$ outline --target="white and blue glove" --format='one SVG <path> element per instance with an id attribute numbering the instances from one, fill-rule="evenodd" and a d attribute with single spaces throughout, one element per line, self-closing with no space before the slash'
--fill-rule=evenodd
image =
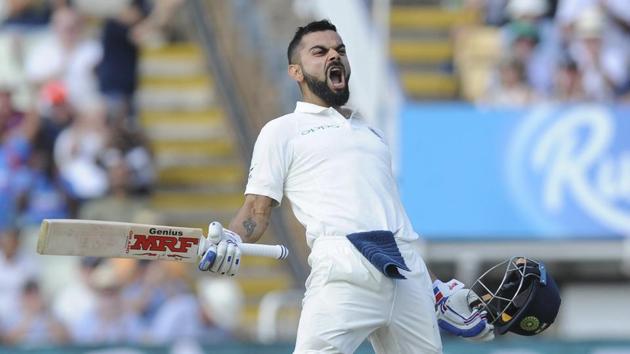
<path id="1" fill-rule="evenodd" d="M 486 312 L 478 309 L 470 309 L 468 296 L 469 290 L 465 289 L 465 285 L 456 279 L 453 279 L 446 283 L 436 280 L 433 284 L 438 324 L 441 329 L 451 334 L 475 341 L 488 341 L 494 339 L 494 327 L 487 322 Z"/>
<path id="2" fill-rule="evenodd" d="M 200 258 L 198 265 L 199 270 L 204 271 L 209 271 L 220 275 L 233 276 L 237 274 L 240 266 L 241 251 L 239 247 L 242 241 L 239 235 L 232 231 L 224 228 L 219 222 L 213 222 L 209 224 L 207 242 L 203 242 L 204 246 L 200 244 L 199 250 Z"/>

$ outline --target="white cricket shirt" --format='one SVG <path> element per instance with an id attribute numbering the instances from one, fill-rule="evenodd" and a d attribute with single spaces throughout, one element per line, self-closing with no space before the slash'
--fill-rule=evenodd
<path id="1" fill-rule="evenodd" d="M 304 102 L 298 102 L 295 111 L 268 122 L 261 131 L 255 145 L 245 194 L 252 194 L 268 196 L 280 204 L 283 196 L 287 197 L 297 218 L 306 228 L 307 243 L 311 247 L 315 238 L 322 236 L 342 236 L 356 232 L 376 230 L 391 230 L 398 239 L 414 240 L 419 237 L 413 230 L 401 202 L 391 167 L 391 155 L 381 133 L 369 127 L 354 111 L 348 119 L 331 107 L 327 108 Z"/>

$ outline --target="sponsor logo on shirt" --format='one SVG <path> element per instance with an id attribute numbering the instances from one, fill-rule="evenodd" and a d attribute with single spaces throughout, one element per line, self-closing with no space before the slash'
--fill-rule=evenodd
<path id="1" fill-rule="evenodd" d="M 342 126 L 338 124 L 331 124 L 327 125 L 323 125 L 311 128 L 301 131 L 301 135 L 307 135 L 312 133 L 321 131 L 333 128 L 341 128 Z"/>

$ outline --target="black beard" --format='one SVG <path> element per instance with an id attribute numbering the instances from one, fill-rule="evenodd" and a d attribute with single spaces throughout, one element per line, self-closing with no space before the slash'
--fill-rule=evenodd
<path id="1" fill-rule="evenodd" d="M 315 77 L 305 73 L 304 74 L 305 81 L 309 89 L 318 97 L 323 100 L 326 105 L 333 107 L 344 106 L 342 105 L 346 104 L 349 98 L 349 88 L 348 86 L 349 74 L 346 78 L 346 85 L 342 91 L 336 92 L 330 89 L 325 79 L 324 81 L 319 80 Z"/>

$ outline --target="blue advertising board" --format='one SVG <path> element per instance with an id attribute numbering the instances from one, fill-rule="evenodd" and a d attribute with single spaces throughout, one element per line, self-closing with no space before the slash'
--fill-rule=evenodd
<path id="1" fill-rule="evenodd" d="M 630 106 L 577 105 L 573 106 L 540 106 L 515 110 L 486 110 L 462 103 L 410 104 L 404 109 L 401 124 L 402 139 L 400 185 L 403 201 L 415 229 L 428 238 L 506 237 L 521 238 L 586 238 L 617 237 L 630 235 Z"/>

